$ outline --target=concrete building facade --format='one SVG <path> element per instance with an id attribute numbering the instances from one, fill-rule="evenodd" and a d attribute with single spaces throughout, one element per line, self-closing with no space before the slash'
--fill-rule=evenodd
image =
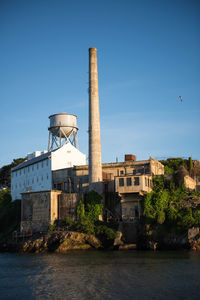
<path id="1" fill-rule="evenodd" d="M 86 165 L 86 155 L 82 153 L 69 142 L 63 146 L 51 152 L 42 153 L 38 151 L 28 155 L 29 159 L 22 163 L 17 166 L 11 170 L 11 192 L 12 200 L 21 199 L 21 194 L 27 192 L 45 191 L 53 189 L 52 172 L 61 169 L 66 168 L 71 168 L 77 165 Z"/>

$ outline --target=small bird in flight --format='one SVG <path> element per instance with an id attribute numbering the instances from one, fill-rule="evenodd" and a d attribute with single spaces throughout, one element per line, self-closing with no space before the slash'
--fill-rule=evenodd
<path id="1" fill-rule="evenodd" d="M 182 96 L 180 96 L 178 97 L 181 102 L 183 101 L 183 100 Z"/>

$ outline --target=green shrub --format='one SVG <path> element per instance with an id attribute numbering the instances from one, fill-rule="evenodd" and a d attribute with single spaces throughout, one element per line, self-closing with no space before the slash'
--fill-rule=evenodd
<path id="1" fill-rule="evenodd" d="M 159 224 L 163 224 L 165 220 L 165 212 L 162 210 L 158 212 L 157 215 L 157 223 Z"/>
<path id="2" fill-rule="evenodd" d="M 56 223 L 52 224 L 51 223 L 48 227 L 48 231 L 51 232 L 55 230 L 56 228 Z"/>
<path id="3" fill-rule="evenodd" d="M 65 222 L 67 226 L 72 226 L 74 222 L 70 217 L 66 217 Z"/>
<path id="4" fill-rule="evenodd" d="M 167 217 L 170 223 L 175 223 L 176 219 L 177 221 L 178 215 L 178 210 L 174 207 L 172 203 L 170 203 L 167 210 Z"/>
<path id="5" fill-rule="evenodd" d="M 199 225 L 200 223 L 200 210 L 196 210 L 196 212 L 195 210 L 193 214 L 194 220 L 195 225 Z"/>
<path id="6" fill-rule="evenodd" d="M 102 199 L 102 197 L 96 192 L 92 190 L 86 196 L 85 212 L 88 217 L 89 217 L 91 221 L 95 222 L 95 221 L 99 220 L 99 215 L 101 215 L 103 210 Z"/>
<path id="7" fill-rule="evenodd" d="M 195 219 L 194 219 L 192 214 L 192 210 L 189 208 L 190 209 L 180 211 L 178 219 L 178 225 L 182 228 L 187 229 L 191 227 L 195 224 Z"/>
<path id="8" fill-rule="evenodd" d="M 117 234 L 115 230 L 105 225 L 97 225 L 95 228 L 95 232 L 97 236 L 102 237 L 102 236 L 107 240 L 113 240 L 115 239 Z"/>
<path id="9" fill-rule="evenodd" d="M 10 190 L 3 190 L 5 191 L 0 191 L 0 229 L 1 233 L 0 236 L 0 240 L 6 240 L 10 238 L 11 238 L 12 234 L 13 231 L 18 230 L 20 229 L 21 213 L 21 202 L 20 200 L 16 200 L 12 202 L 11 199 Z"/>
<path id="10" fill-rule="evenodd" d="M 95 230 L 94 229 L 94 223 L 87 217 L 83 217 L 78 223 L 77 221 L 76 228 L 79 232 L 82 232 L 88 234 L 94 234 Z"/>
<path id="11" fill-rule="evenodd" d="M 77 218 L 78 220 L 82 220 L 84 218 L 85 214 L 85 208 L 84 204 L 83 199 L 80 199 L 80 200 L 77 207 Z"/>

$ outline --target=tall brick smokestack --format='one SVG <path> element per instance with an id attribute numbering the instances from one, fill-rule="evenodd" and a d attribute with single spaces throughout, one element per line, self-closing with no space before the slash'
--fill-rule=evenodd
<path id="1" fill-rule="evenodd" d="M 100 126 L 99 102 L 98 82 L 97 59 L 97 48 L 89 48 L 89 190 L 93 189 L 102 194 L 102 172 L 101 151 L 101 147 Z"/>

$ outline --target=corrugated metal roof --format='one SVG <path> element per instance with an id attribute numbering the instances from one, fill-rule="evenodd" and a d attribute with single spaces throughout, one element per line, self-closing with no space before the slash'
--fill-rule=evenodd
<path id="1" fill-rule="evenodd" d="M 51 156 L 51 152 L 47 152 L 47 153 L 41 155 L 29 160 L 25 161 L 22 163 L 11 169 L 12 172 L 23 168 L 31 165 L 41 161 L 44 160 L 50 156 Z"/>

